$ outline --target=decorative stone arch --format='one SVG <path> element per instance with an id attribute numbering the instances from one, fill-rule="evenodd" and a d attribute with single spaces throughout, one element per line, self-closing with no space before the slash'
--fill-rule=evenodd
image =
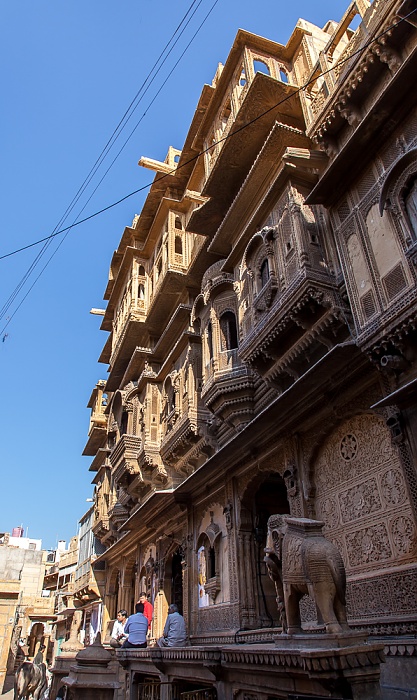
<path id="1" fill-rule="evenodd" d="M 391 166 L 386 175 L 384 183 L 381 190 L 379 201 L 379 211 L 382 218 L 384 210 L 388 210 L 393 217 L 394 221 L 397 220 L 400 225 L 405 244 L 408 247 L 417 241 L 417 148 L 413 148 L 403 155 Z M 413 213 L 411 213 L 410 208 L 407 204 L 407 190 L 409 189 L 412 184 L 413 192 Z"/>
<path id="2" fill-rule="evenodd" d="M 229 356 L 225 357 L 225 351 L 236 350 L 238 346 L 239 336 L 239 306 L 235 285 L 234 276 L 228 273 L 223 273 L 220 268 L 224 261 L 219 261 L 206 271 L 202 284 L 202 297 L 195 308 L 195 312 L 199 311 L 200 331 L 202 339 L 203 381 L 207 381 L 215 370 L 228 367 Z M 234 363 L 240 362 L 235 352 Z M 227 314 L 234 316 L 223 318 L 223 327 L 221 319 Z"/>
<path id="3" fill-rule="evenodd" d="M 241 627 L 254 628 L 279 625 L 279 617 L 276 602 L 276 591 L 263 566 L 264 549 L 266 544 L 267 523 L 270 516 L 277 513 L 290 513 L 291 509 L 284 475 L 287 471 L 287 464 L 284 454 L 278 455 L 275 460 L 268 459 L 251 469 L 238 486 L 239 500 L 238 519 L 238 560 L 243 564 L 243 575 L 241 581 Z"/>
<path id="4" fill-rule="evenodd" d="M 121 572 L 119 566 L 113 566 L 110 571 L 107 580 L 105 602 L 109 619 L 115 619 L 118 609 L 120 609 L 119 600 L 119 596 Z"/>
<path id="5" fill-rule="evenodd" d="M 174 371 L 168 374 L 163 383 L 162 388 L 162 395 L 165 403 L 166 411 L 168 414 L 178 409 L 178 401 L 177 397 L 179 390 L 180 376 L 180 372 Z"/>
<path id="6" fill-rule="evenodd" d="M 132 410 L 132 406 L 131 402 L 127 400 L 127 396 L 128 392 L 125 390 L 117 390 L 113 398 L 111 408 L 112 420 L 111 422 L 113 427 L 117 430 L 119 437 L 132 429 L 129 423 L 129 414 Z"/>
<path id="7" fill-rule="evenodd" d="M 251 261 L 253 257 L 257 252 L 264 244 L 264 239 L 260 231 L 257 231 L 252 237 L 246 247 L 241 262 L 240 269 L 242 272 L 245 268 L 251 271 L 252 270 Z"/>
<path id="8" fill-rule="evenodd" d="M 200 293 L 195 300 L 192 308 L 191 315 L 191 324 L 196 332 L 200 332 L 200 322 L 198 325 L 198 330 L 196 327 L 196 323 L 201 321 L 201 314 L 204 308 L 205 304 L 203 294 Z"/>
<path id="9" fill-rule="evenodd" d="M 124 567 L 123 574 L 122 600 L 121 605 L 131 614 L 135 612 L 134 606 L 137 601 L 139 591 L 137 589 L 137 569 L 138 569 L 136 557 L 132 555 L 128 558 Z"/>
<path id="10" fill-rule="evenodd" d="M 225 260 L 220 260 L 209 267 L 206 271 L 203 276 L 201 287 L 201 291 L 203 295 L 205 304 L 208 304 L 210 300 L 219 295 L 225 289 L 234 289 L 234 275 L 222 270 Z"/>
<path id="11" fill-rule="evenodd" d="M 202 514 L 197 527 L 197 551 L 196 563 L 198 584 L 194 592 L 198 599 L 196 607 L 201 608 L 208 607 L 230 601 L 230 572 L 229 553 L 228 532 L 223 505 L 216 501 L 207 506 Z"/>
<path id="12" fill-rule="evenodd" d="M 27 642 L 28 646 L 28 655 L 31 657 L 35 656 L 40 646 L 44 642 L 45 627 L 44 623 L 36 621 L 32 621 L 29 633 Z"/>

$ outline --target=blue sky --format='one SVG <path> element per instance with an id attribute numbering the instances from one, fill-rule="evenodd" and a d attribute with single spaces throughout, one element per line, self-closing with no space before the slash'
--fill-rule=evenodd
<path id="1" fill-rule="evenodd" d="M 58 539 L 68 539 L 76 533 L 78 520 L 88 508 L 87 498 L 92 497 L 90 458 L 81 456 L 87 437 L 89 414 L 86 405 L 95 382 L 106 377 L 107 367 L 96 362 L 108 334 L 99 330 L 101 319 L 88 314 L 91 307 L 105 308 L 102 300 L 111 256 L 125 227 L 140 211 L 146 190 L 96 218 L 55 239 L 10 306 L 8 302 L 38 254 L 41 245 L 0 261 L 0 369 L 2 381 L 1 422 L 3 437 L 0 458 L 1 498 L 0 531 L 9 531 L 20 523 L 32 538 L 42 538 L 45 549 L 54 547 Z M 0 256 L 27 245 L 52 233 L 160 54 L 191 5 L 191 0 L 151 2 L 96 0 L 17 0 L 2 3 L 0 37 L 3 106 L 0 115 L 2 187 Z M 339 0 L 312 3 L 305 0 L 250 2 L 246 0 L 219 0 L 152 106 L 151 101 L 212 6 L 215 0 L 202 0 L 192 6 L 196 12 L 161 71 L 65 224 L 71 225 L 139 119 L 143 119 L 81 215 L 87 216 L 152 181 L 153 173 L 136 166 L 141 155 L 163 160 L 170 145 L 181 148 L 203 84 L 211 82 L 219 61 L 224 62 L 239 27 L 285 44 L 299 16 L 322 27 L 328 19 L 339 20 L 348 4 Z M 55 255 L 31 290 L 31 286 L 54 251 Z"/>

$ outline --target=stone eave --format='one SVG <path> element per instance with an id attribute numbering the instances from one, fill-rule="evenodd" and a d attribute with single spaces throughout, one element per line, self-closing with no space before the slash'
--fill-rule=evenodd
<path id="1" fill-rule="evenodd" d="M 243 221 L 247 221 L 251 212 L 256 208 L 256 216 L 259 206 L 256 202 L 261 202 L 269 192 L 276 180 L 277 174 L 282 168 L 281 159 L 287 146 L 307 148 L 310 142 L 306 137 L 304 131 L 281 123 L 275 122 L 262 148 L 250 170 L 246 178 L 209 245 L 208 250 L 226 258 L 236 246 L 235 232 L 240 230 Z"/>
<path id="2" fill-rule="evenodd" d="M 347 380 L 351 373 L 357 371 L 360 365 L 369 364 L 369 362 L 356 346 L 352 340 L 334 347 L 267 407 L 245 426 L 198 469 L 186 479 L 175 489 L 174 496 L 178 502 L 185 502 L 192 497 L 194 502 L 200 492 L 210 488 L 219 478 L 224 479 L 233 467 L 252 454 L 254 459 L 264 447 L 271 443 L 273 437 L 277 439 L 299 425 L 303 415 L 308 414 L 315 419 L 322 407 L 323 397 L 329 391 L 333 393 L 337 384 Z M 318 383 L 318 372 L 322 379 Z"/>
<path id="3" fill-rule="evenodd" d="M 188 343 L 194 342 L 198 343 L 202 342 L 200 336 L 189 330 L 183 330 L 175 343 L 169 342 L 166 337 L 160 346 L 159 341 L 156 347 L 157 351 L 138 349 L 133 353 L 131 361 L 126 371 L 120 386 L 124 386 L 130 381 L 134 380 L 139 377 L 136 389 L 136 393 L 143 389 L 147 382 L 160 382 L 164 380 L 173 363 L 177 359 Z M 146 361 L 153 362 L 160 365 L 158 370 L 150 374 L 143 372 L 144 365 Z M 168 355 L 165 348 L 172 347 Z M 188 320 L 190 312 L 188 310 L 185 320 Z M 173 329 L 173 333 L 178 336 L 178 330 Z"/>
<path id="4" fill-rule="evenodd" d="M 186 189 L 180 199 L 170 196 L 169 188 L 161 199 L 153 220 L 147 232 L 146 238 L 142 242 L 140 249 L 140 254 L 147 258 L 150 257 L 161 234 L 164 223 L 170 211 L 177 211 L 182 213 L 186 213 L 190 205 L 190 199 Z"/>
<path id="5" fill-rule="evenodd" d="M 334 72 L 340 60 L 343 64 L 335 84 L 323 107 L 314 120 L 308 127 L 307 133 L 310 137 L 317 132 L 325 124 L 329 114 L 334 111 L 341 94 L 346 88 L 348 81 L 352 79 L 361 65 L 365 63 L 364 59 L 369 56 L 370 50 L 368 45 L 371 39 L 370 32 L 374 35 L 381 33 L 384 22 L 391 11 L 387 1 L 385 13 L 382 18 L 378 11 L 377 16 L 377 26 L 372 22 L 372 17 L 374 13 L 374 8 L 372 4 L 367 10 L 361 24 L 351 37 L 349 43 L 335 62 L 331 61 L 331 68 Z M 352 13 L 353 1 L 347 9 L 327 43 L 320 53 L 325 55 L 330 52 L 333 60 L 333 53 L 337 39 L 340 35 L 347 16 Z M 358 45 L 352 55 L 345 56 L 349 44 L 355 40 L 355 35 L 365 27 L 365 38 L 362 43 L 362 47 Z M 324 69 L 319 57 L 310 74 L 309 82 L 320 75 Z M 371 20 L 367 23 L 368 16 L 371 16 Z"/>
<path id="6" fill-rule="evenodd" d="M 108 300 L 112 290 L 119 265 L 122 258 L 122 253 L 116 249 L 113 254 L 110 266 L 110 273 L 111 277 L 109 277 L 105 291 L 103 297 L 104 300 Z"/>
<path id="7" fill-rule="evenodd" d="M 261 323 L 257 324 L 249 335 L 239 344 L 239 356 L 246 362 L 254 360 L 264 348 L 264 346 L 275 333 L 278 326 L 286 327 L 288 323 L 292 323 L 296 307 L 300 304 L 304 305 L 315 291 L 324 296 L 325 292 L 333 293 L 333 286 L 325 272 L 321 275 L 304 270 L 303 276 L 298 279 L 296 285 L 290 287 L 281 295 L 276 298 Z"/>
<path id="8" fill-rule="evenodd" d="M 132 354 L 132 355 L 122 380 L 119 386 L 125 386 L 129 381 L 133 381 L 137 378 L 141 376 L 142 369 L 146 361 L 151 361 L 153 356 L 153 352 L 151 348 L 136 347 Z"/>
<path id="9" fill-rule="evenodd" d="M 277 121 L 302 130 L 304 125 L 297 87 L 276 80 L 262 73 L 257 72 L 227 137 L 224 142 L 213 168 L 202 191 L 202 195 L 211 199 L 194 211 L 186 229 L 210 237 L 214 235 L 248 173 L 271 130 L 273 123 Z"/>
<path id="10" fill-rule="evenodd" d="M 235 265 L 238 264 L 250 239 L 262 226 L 262 224 L 268 216 L 280 194 L 288 182 L 294 182 L 307 188 L 311 189 L 317 181 L 318 175 L 311 170 L 309 171 L 296 167 L 289 163 L 281 162 L 277 171 L 276 178 L 264 196 L 253 215 L 248 221 L 235 245 L 225 261 L 222 270 L 226 272 L 233 272 Z"/>
<path id="11" fill-rule="evenodd" d="M 84 449 L 82 453 L 83 456 L 95 456 L 99 448 L 103 447 L 107 437 L 107 432 L 106 427 L 98 426 L 92 427 L 92 429 Z"/>
<path id="12" fill-rule="evenodd" d="M 148 499 L 136 509 L 134 513 L 126 520 L 122 527 L 123 530 L 135 530 L 136 536 L 149 538 L 159 530 L 169 526 L 169 521 L 180 514 L 180 509 L 173 496 L 174 489 L 155 490 Z M 163 504 L 162 516 L 160 510 Z"/>
<path id="13" fill-rule="evenodd" d="M 416 328 L 417 322 L 417 291 L 415 287 L 400 295 L 395 302 L 391 304 L 389 308 L 385 310 L 382 316 L 377 323 L 370 321 L 368 325 L 358 333 L 357 340 L 357 344 L 364 352 L 376 352 L 379 345 L 379 352 L 387 352 L 382 349 L 390 343 L 401 343 L 405 335 Z"/>
<path id="14" fill-rule="evenodd" d="M 377 409 L 388 406 L 393 406 L 397 405 L 406 408 L 415 404 L 417 395 L 417 377 L 397 389 L 382 399 L 371 406 L 371 409 Z"/>
<path id="15" fill-rule="evenodd" d="M 149 231 L 152 226 L 162 198 L 168 188 L 179 191 L 183 195 L 189 178 L 194 168 L 199 154 L 195 149 L 193 143 L 196 133 L 210 101 L 214 89 L 210 86 L 204 86 L 199 99 L 179 160 L 172 175 L 162 175 L 157 173 L 151 186 L 135 228 L 135 237 L 145 245 L 149 235 Z"/>
<path id="16" fill-rule="evenodd" d="M 112 340 L 113 332 L 111 331 L 108 336 L 106 340 L 105 344 L 97 361 L 104 364 L 108 364 L 110 361 L 112 350 Z"/>
<path id="17" fill-rule="evenodd" d="M 170 319 L 162 334 L 153 348 L 152 359 L 159 363 L 163 362 L 167 353 L 175 342 L 175 339 L 184 333 L 184 327 L 188 327 L 192 308 L 190 305 L 183 304 L 179 304 Z"/>
<path id="18" fill-rule="evenodd" d="M 216 85 L 214 94 L 201 124 L 195 138 L 194 147 L 201 150 L 205 136 L 208 133 L 221 105 L 222 101 L 245 48 L 255 51 L 259 51 L 270 55 L 276 58 L 281 58 L 285 61 L 291 61 L 294 53 L 304 34 L 312 34 L 309 30 L 297 25 L 293 31 L 289 41 L 286 46 L 249 32 L 245 30 L 239 29 L 220 76 Z"/>
<path id="19" fill-rule="evenodd" d="M 191 331 L 185 330 L 180 336 L 170 351 L 165 357 L 162 365 L 157 375 L 158 382 L 164 380 L 173 364 L 187 345 L 193 342 L 198 343 L 202 342 L 200 336 Z M 162 362 L 162 358 L 158 361 Z"/>
<path id="20" fill-rule="evenodd" d="M 328 125 L 326 133 L 330 138 L 336 138 L 342 129 L 349 129 L 351 132 L 340 149 L 331 160 L 307 199 L 307 204 L 322 204 L 326 206 L 332 206 L 358 174 L 374 156 L 378 149 L 387 139 L 403 118 L 417 102 L 417 94 L 415 90 L 410 90 L 410 85 L 414 84 L 417 67 L 417 46 L 412 51 L 402 63 L 381 90 L 374 88 L 375 79 L 368 85 L 366 72 L 360 88 L 363 95 L 368 88 L 368 93 L 372 91 L 376 96 L 374 101 L 356 127 L 348 125 L 347 121 L 337 116 L 333 124 Z M 343 81 L 328 100 L 319 120 L 307 132 L 313 137 L 322 128 L 330 114 L 337 113 L 339 100 L 345 99 L 340 94 L 346 85 L 348 78 L 345 74 Z M 379 70 L 379 80 L 383 79 L 384 74 L 389 75 L 389 68 L 382 62 L 376 65 Z M 360 69 L 356 63 L 349 73 L 354 74 L 354 69 Z M 357 158 L 357 153 L 361 153 L 361 158 Z M 379 62 L 379 58 L 374 59 Z"/>
<path id="21" fill-rule="evenodd" d="M 173 496 L 173 489 L 166 489 L 153 491 L 149 496 L 122 525 L 120 529 L 123 533 L 121 537 L 93 562 L 96 563 L 102 561 L 110 562 L 117 560 L 133 546 L 137 543 L 140 538 L 147 541 L 151 538 L 155 531 L 152 525 L 152 520 L 156 517 L 161 515 L 160 509 L 162 504 L 165 504 L 164 513 L 171 506 L 176 505 Z"/>
<path id="22" fill-rule="evenodd" d="M 89 467 L 89 471 L 96 472 L 102 467 L 105 460 L 110 451 L 109 447 L 100 447 L 97 452 Z"/>
<path id="23" fill-rule="evenodd" d="M 109 375 L 106 383 L 105 392 L 115 391 L 119 388 L 129 362 L 136 346 L 140 346 L 145 334 L 143 322 L 133 321 L 126 321 L 125 327 L 119 340 L 119 346 L 115 357 L 113 363 L 109 368 Z"/>
<path id="24" fill-rule="evenodd" d="M 140 251 L 136 248 L 130 246 L 125 249 L 112 290 L 103 320 L 99 330 L 112 331 L 112 323 L 114 310 L 121 292 L 126 283 L 126 275 L 135 256 L 140 256 Z"/>
<path id="25" fill-rule="evenodd" d="M 103 474 L 104 472 L 112 470 L 111 469 L 111 467 L 107 464 L 101 464 L 97 470 L 97 474 L 94 475 L 94 479 L 90 479 L 92 484 L 96 484 L 100 483 L 100 478 Z M 92 471 L 91 468 L 90 471 Z"/>

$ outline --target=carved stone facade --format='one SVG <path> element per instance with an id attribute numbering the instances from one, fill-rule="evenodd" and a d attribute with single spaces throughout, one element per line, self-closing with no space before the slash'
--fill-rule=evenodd
<path id="1" fill-rule="evenodd" d="M 219 697 L 282 698 L 289 691 L 278 668 L 268 676 L 269 689 L 262 690 L 265 669 L 240 652 L 224 651 L 223 672 L 208 647 L 269 642 L 282 630 L 275 589 L 263 560 L 269 517 L 278 514 L 324 522 L 323 533 L 341 551 L 347 576 L 347 623 L 358 633 L 382 637 L 389 652 L 383 684 L 399 687 L 390 658 L 410 669 L 415 660 L 415 652 L 399 653 L 403 637 L 417 634 L 417 285 L 417 158 L 416 93 L 411 88 L 417 66 L 416 6 L 413 0 L 361 0 L 350 5 L 340 23 L 329 22 L 321 29 L 300 19 L 286 47 L 240 30 L 225 65 L 219 67 L 212 84 L 204 87 L 182 151 L 170 148 L 164 163 L 142 157 L 140 164 L 157 171 L 142 211 L 125 230 L 112 260 L 105 296 L 108 303 L 102 326 L 110 335 L 99 360 L 109 365 L 108 379 L 95 387 L 90 402 L 92 417 L 85 454 L 91 455 L 96 487 L 93 531 L 108 548 L 99 559 L 106 562 L 103 629 L 121 607 L 129 608 L 143 590 L 155 605 L 151 641 L 161 634 L 169 602 L 176 602 L 184 615 L 192 645 L 207 647 L 205 652 L 177 654 L 176 673 L 191 660 L 201 687 L 217 689 Z M 165 673 L 162 663 L 145 654 L 131 679 Z M 317 626 L 313 602 L 307 595 L 299 603 L 305 631 Z M 314 695 L 325 695 L 327 681 L 316 680 L 307 689 Z M 368 665 L 376 679 L 377 647 Z M 355 31 L 349 27 L 357 14 L 361 23 Z M 184 670 L 183 691 L 192 690 Z"/>

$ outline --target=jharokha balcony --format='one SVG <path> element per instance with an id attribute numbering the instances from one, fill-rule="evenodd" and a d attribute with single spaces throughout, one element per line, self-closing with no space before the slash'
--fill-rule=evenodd
<path id="1" fill-rule="evenodd" d="M 129 477 L 135 476 L 140 474 L 140 469 L 137 458 L 142 445 L 142 441 L 140 437 L 132 435 L 125 434 L 120 437 L 109 457 L 112 468 L 113 476 L 117 483 L 125 483 Z"/>
<path id="2" fill-rule="evenodd" d="M 107 424 L 107 417 L 104 413 L 107 401 L 104 394 L 105 380 L 100 380 L 94 388 L 87 406 L 91 409 L 90 426 L 88 434 L 88 440 L 82 455 L 95 456 L 98 450 L 105 445 L 107 434 L 106 428 Z"/>

